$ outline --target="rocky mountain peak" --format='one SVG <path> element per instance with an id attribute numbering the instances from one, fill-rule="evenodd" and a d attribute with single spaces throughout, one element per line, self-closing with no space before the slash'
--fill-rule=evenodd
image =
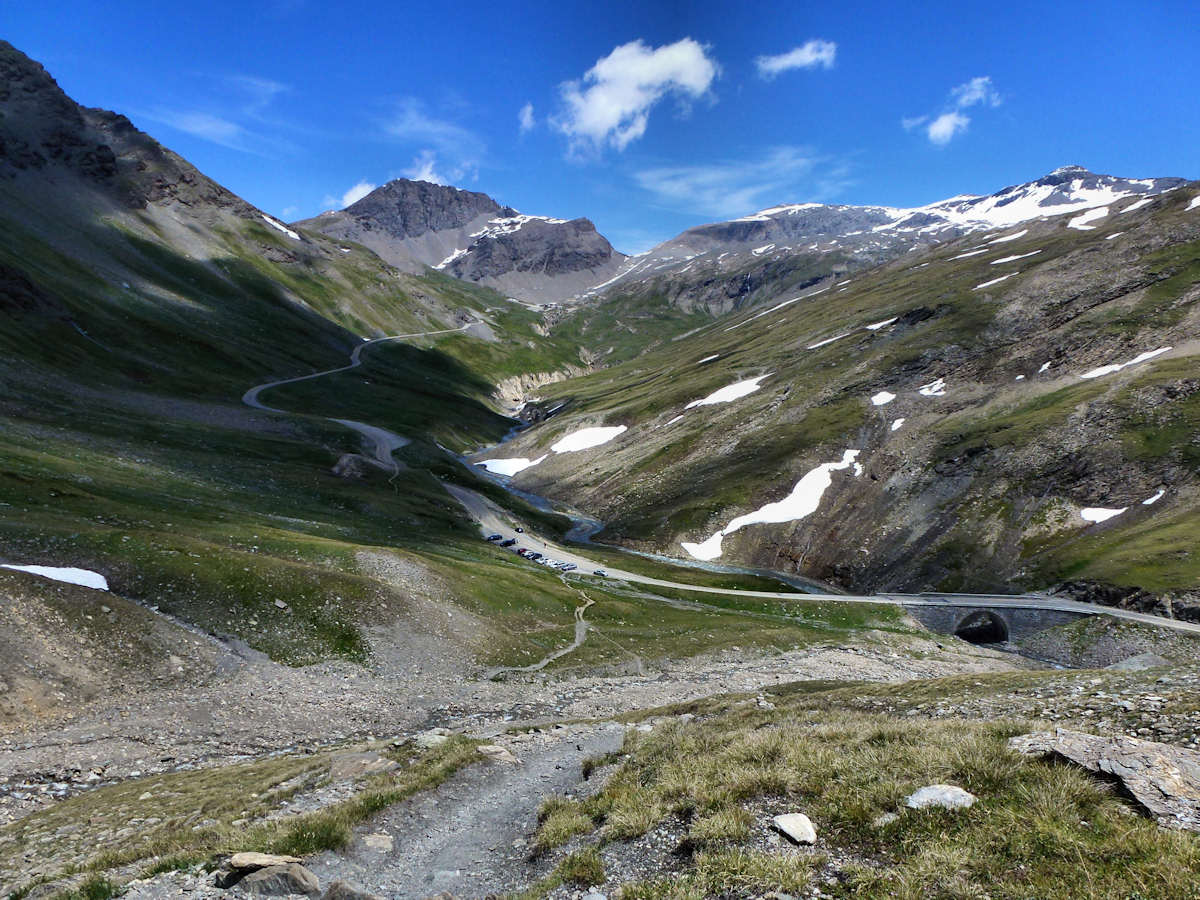
<path id="1" fill-rule="evenodd" d="M 517 215 L 516 210 L 499 204 L 488 195 L 430 182 L 406 179 L 395 179 L 378 188 L 342 211 L 368 228 L 381 230 L 398 239 L 418 237 L 426 232 L 460 228 L 482 216 L 505 217 Z"/>

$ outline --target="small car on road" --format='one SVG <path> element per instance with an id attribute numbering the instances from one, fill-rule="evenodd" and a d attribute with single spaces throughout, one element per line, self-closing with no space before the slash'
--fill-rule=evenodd
<path id="1" fill-rule="evenodd" d="M 498 533 L 494 533 L 487 536 L 486 540 L 490 542 L 494 542 L 502 540 L 503 536 Z"/>

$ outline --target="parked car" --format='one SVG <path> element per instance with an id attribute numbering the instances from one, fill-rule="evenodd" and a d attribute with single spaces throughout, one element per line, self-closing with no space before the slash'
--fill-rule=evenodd
<path id="1" fill-rule="evenodd" d="M 577 569 L 578 567 L 576 564 L 567 562 L 569 563 L 565 563 L 560 567 L 565 571 L 571 571 Z"/>
<path id="2" fill-rule="evenodd" d="M 514 530 L 518 533 L 524 533 L 524 529 L 522 527 L 518 527 Z"/>
<path id="3" fill-rule="evenodd" d="M 494 542 L 502 540 L 503 536 L 498 533 L 494 533 L 487 536 L 486 540 L 490 542 Z"/>
<path id="4" fill-rule="evenodd" d="M 518 548 L 516 552 L 520 556 L 528 558 L 530 552 L 527 548 Z"/>
<path id="5" fill-rule="evenodd" d="M 535 551 L 527 551 L 526 558 L 533 560 L 538 560 L 542 558 L 543 554 Z"/>
<path id="6" fill-rule="evenodd" d="M 500 545 L 502 547 L 510 547 L 516 544 L 516 538 L 511 538 L 501 542 Z"/>
<path id="7" fill-rule="evenodd" d="M 601 569 L 598 569 L 593 572 L 597 576 L 604 577 L 608 577 L 607 572 Z"/>

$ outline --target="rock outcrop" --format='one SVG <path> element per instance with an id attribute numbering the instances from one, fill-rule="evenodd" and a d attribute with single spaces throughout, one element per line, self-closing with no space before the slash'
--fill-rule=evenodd
<path id="1" fill-rule="evenodd" d="M 1055 732 L 1039 732 L 1012 738 L 1008 745 L 1022 754 L 1065 760 L 1115 782 L 1149 815 L 1166 827 L 1200 832 L 1200 753 L 1166 744 L 1126 737 L 1105 737 L 1061 729 Z"/>

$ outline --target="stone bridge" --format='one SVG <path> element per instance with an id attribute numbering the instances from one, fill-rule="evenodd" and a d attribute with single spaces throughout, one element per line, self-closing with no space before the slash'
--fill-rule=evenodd
<path id="1" fill-rule="evenodd" d="M 1029 605 L 1021 606 L 1010 603 L 966 602 L 948 599 L 942 602 L 924 598 L 919 602 L 900 600 L 909 614 L 931 631 L 956 636 L 973 643 L 998 643 L 1010 640 L 1019 640 L 1049 628 L 1066 624 L 1099 612 Z"/>

